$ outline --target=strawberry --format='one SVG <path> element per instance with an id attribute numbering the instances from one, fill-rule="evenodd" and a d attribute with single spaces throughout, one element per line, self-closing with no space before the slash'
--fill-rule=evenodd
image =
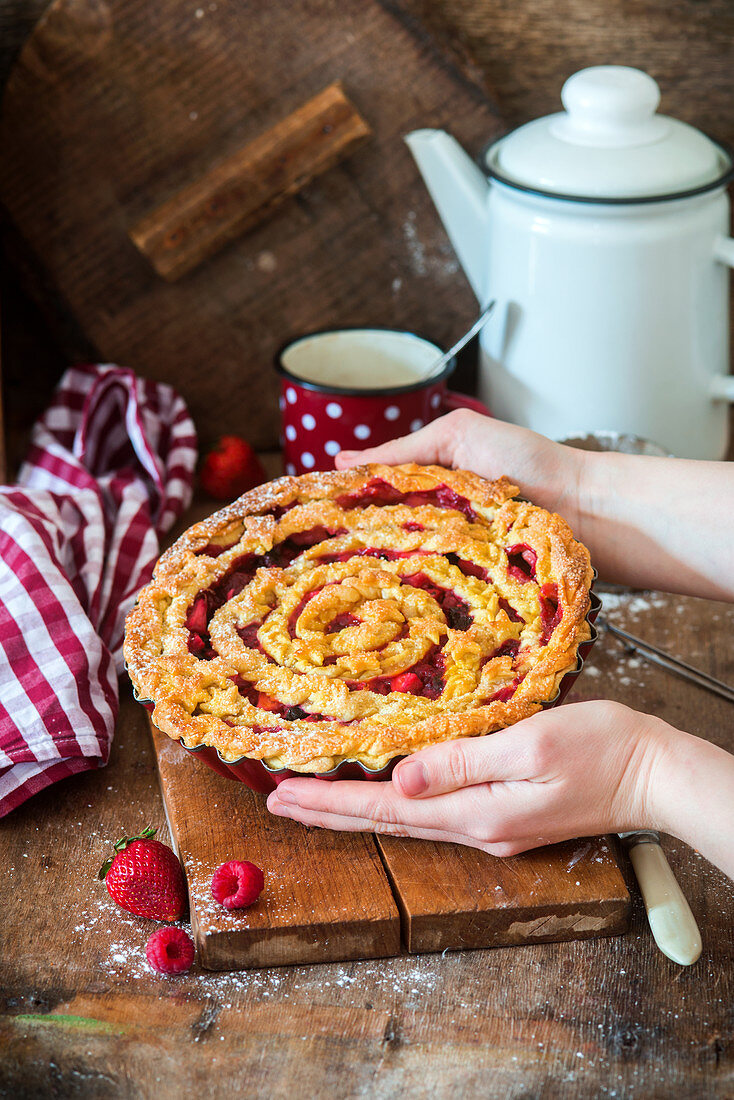
<path id="1" fill-rule="evenodd" d="M 149 938 L 146 947 L 146 957 L 150 965 L 159 972 L 169 974 L 182 973 L 189 970 L 193 962 L 195 951 L 194 944 L 190 938 L 182 929 L 174 927 L 167 927 L 156 930 Z"/>
<path id="2" fill-rule="evenodd" d="M 186 628 L 198 634 L 203 634 L 207 628 L 207 615 L 208 611 L 206 594 L 202 594 L 198 596 L 189 610 L 185 623 Z"/>
<path id="3" fill-rule="evenodd" d="M 200 473 L 200 484 L 207 493 L 216 499 L 231 500 L 266 480 L 266 475 L 258 458 L 250 444 L 240 437 L 232 435 L 226 435 L 221 437 L 216 446 L 206 455 Z"/>
<path id="4" fill-rule="evenodd" d="M 150 839 L 156 832 L 156 828 L 148 827 L 138 836 L 130 837 L 124 836 L 114 845 L 115 855 L 105 862 L 99 872 L 99 878 L 105 880 L 109 894 L 120 907 L 138 916 L 161 921 L 172 922 L 181 918 L 187 907 L 186 886 L 180 862 L 172 850 L 161 842 Z"/>

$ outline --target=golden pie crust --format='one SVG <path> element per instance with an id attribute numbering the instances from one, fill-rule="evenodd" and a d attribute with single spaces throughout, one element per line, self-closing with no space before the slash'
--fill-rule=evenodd
<path id="1" fill-rule="evenodd" d="M 563 675 L 576 667 L 578 646 L 589 639 L 589 592 L 593 575 L 588 552 L 561 517 L 514 497 L 519 490 L 504 477 L 490 483 L 470 472 L 437 467 L 368 465 L 349 470 L 282 478 L 252 490 L 185 533 L 161 558 L 126 622 L 125 659 L 138 699 L 151 704 L 154 725 L 190 748 L 212 746 L 229 764 L 244 757 L 262 760 L 269 768 L 322 773 L 349 759 L 376 771 L 397 757 L 449 739 L 488 733 L 528 717 L 554 698 Z"/>

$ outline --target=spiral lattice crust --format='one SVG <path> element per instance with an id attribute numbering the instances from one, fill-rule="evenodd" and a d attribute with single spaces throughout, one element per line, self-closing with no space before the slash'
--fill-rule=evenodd
<path id="1" fill-rule="evenodd" d="M 125 660 L 138 697 L 153 704 L 153 721 L 161 730 L 190 747 L 209 745 L 231 762 L 245 756 L 298 771 L 323 773 L 347 758 L 378 770 L 392 758 L 447 739 L 490 732 L 532 714 L 555 695 L 562 676 L 576 665 L 578 645 L 591 634 L 586 619 L 592 575 L 588 553 L 561 518 L 513 497 L 518 490 L 505 477 L 490 483 L 468 472 L 413 466 L 369 466 L 348 471 L 283 478 L 252 491 L 187 532 L 165 553 L 127 621 Z"/>

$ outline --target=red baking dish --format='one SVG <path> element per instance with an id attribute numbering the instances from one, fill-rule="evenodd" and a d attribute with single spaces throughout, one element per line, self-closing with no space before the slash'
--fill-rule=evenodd
<path id="1" fill-rule="evenodd" d="M 223 776 L 242 782 L 255 791 L 267 794 L 276 788 L 279 783 L 287 779 L 312 773 L 295 772 L 288 769 L 271 770 L 261 761 L 246 757 L 233 761 L 225 761 L 216 749 L 206 746 L 190 748 L 181 742 L 182 748 Z M 585 660 L 598 637 L 594 623 L 601 609 L 601 601 L 594 591 L 590 591 L 590 609 L 587 616 L 591 632 L 589 640 L 579 645 L 576 667 L 562 678 L 556 697 L 544 705 L 543 709 L 548 709 L 562 703 L 583 669 Z M 360 780 L 379 781 L 388 779 L 395 765 L 401 757 L 396 757 L 383 768 L 377 771 L 369 769 L 356 761 L 346 760 L 330 771 L 312 776 L 323 780 Z"/>

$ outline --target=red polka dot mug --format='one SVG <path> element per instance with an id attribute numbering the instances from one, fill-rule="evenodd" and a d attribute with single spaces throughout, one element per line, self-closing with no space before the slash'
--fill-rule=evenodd
<path id="1" fill-rule="evenodd" d="M 333 470 L 335 455 L 342 449 L 353 450 L 377 445 L 416 430 L 449 410 L 463 406 L 490 416 L 489 410 L 476 399 L 447 390 L 446 381 L 456 366 L 454 358 L 435 375 L 431 368 L 443 352 L 432 342 L 407 332 L 375 328 L 358 328 L 319 332 L 292 341 L 279 354 L 275 365 L 281 377 L 282 440 L 286 473 L 293 475 L 315 470 Z"/>

